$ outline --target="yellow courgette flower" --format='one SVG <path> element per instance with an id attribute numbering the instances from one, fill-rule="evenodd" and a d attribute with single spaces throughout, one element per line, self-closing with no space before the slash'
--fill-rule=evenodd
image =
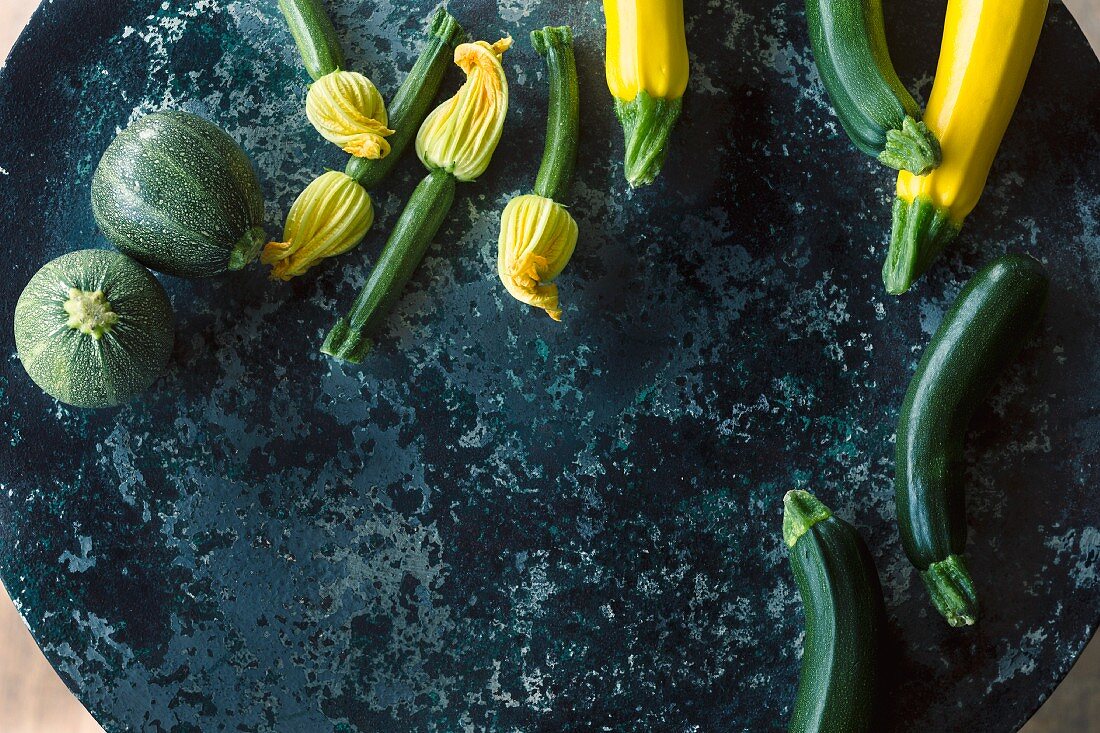
<path id="1" fill-rule="evenodd" d="M 395 132 L 388 128 L 388 116 L 383 98 L 371 81 L 362 74 L 338 70 L 321 77 L 309 87 L 306 103 L 306 114 L 312 124 L 322 136 L 353 156 L 371 159 L 383 159 L 390 151 L 390 145 L 385 138 Z"/>
<path id="2" fill-rule="evenodd" d="M 456 95 L 430 113 L 419 130 L 416 141 L 417 153 L 424 165 L 431 169 L 441 169 L 452 173 L 458 181 L 473 181 L 485 171 L 500 140 L 509 100 L 509 90 L 501 60 L 503 54 L 513 44 L 510 36 L 491 45 L 483 41 L 462 44 L 455 48 L 454 62 L 467 74 L 467 79 Z"/>
<path id="3" fill-rule="evenodd" d="M 509 203 L 502 214 L 501 231 L 498 243 L 498 274 L 509 294 L 520 301 L 543 309 L 554 321 L 561 321 L 562 311 L 559 304 L 558 287 L 552 281 L 562 272 L 574 252 L 578 238 L 578 226 L 565 207 L 550 199 L 532 194 L 515 197 Z"/>
<path id="4" fill-rule="evenodd" d="M 342 172 L 330 171 L 315 179 L 299 196 L 289 212 L 284 229 L 284 242 L 269 242 L 262 252 L 261 261 L 272 266 L 272 278 L 286 281 L 304 273 L 323 259 L 344 253 L 360 243 L 373 223 L 374 213 L 371 198 L 365 189 L 353 179 Z"/>

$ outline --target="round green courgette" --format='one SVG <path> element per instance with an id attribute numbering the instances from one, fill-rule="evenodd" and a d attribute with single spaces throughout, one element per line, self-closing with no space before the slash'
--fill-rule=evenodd
<path id="1" fill-rule="evenodd" d="M 201 117 L 180 111 L 165 111 L 144 116 L 118 135 L 105 152 L 93 176 L 91 195 L 93 213 L 102 231 L 120 250 L 150 268 L 173 276 L 207 277 L 242 268 L 256 257 L 266 239 L 263 227 L 264 202 L 258 180 L 246 154 L 223 130 Z"/>
<path id="2" fill-rule="evenodd" d="M 32 278 L 17 301 L 14 320 L 15 340 L 19 357 L 30 378 L 47 393 L 61 401 L 78 407 L 99 408 L 124 404 L 149 387 L 164 370 L 173 347 L 173 313 L 163 286 L 142 266 L 127 256 L 108 250 L 81 250 L 61 256 L 42 267 Z"/>
<path id="3" fill-rule="evenodd" d="M 952 626 L 972 625 L 977 620 L 979 605 L 973 583 L 962 559 L 967 535 L 962 462 L 965 433 L 972 414 L 1006 364 L 1014 357 L 1038 322 L 1046 302 L 1049 282 L 1041 264 L 1030 256 L 1009 253 L 993 261 L 971 278 L 950 308 L 925 351 L 908 388 L 901 411 L 897 430 L 895 494 L 900 534 L 906 554 L 920 572 L 935 606 Z"/>
<path id="4" fill-rule="evenodd" d="M 805 633 L 802 667 L 789 728 L 790 733 L 862 733 L 873 730 L 881 637 L 885 616 L 884 603 L 878 574 L 868 549 L 855 528 L 838 518 L 810 493 L 796 490 L 784 496 L 783 540 L 789 549 L 791 566 L 805 609 Z"/>

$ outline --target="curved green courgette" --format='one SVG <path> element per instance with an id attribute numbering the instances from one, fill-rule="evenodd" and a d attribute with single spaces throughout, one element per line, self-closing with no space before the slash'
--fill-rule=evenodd
<path id="1" fill-rule="evenodd" d="M 373 331 L 401 294 L 442 224 L 452 205 L 457 180 L 448 172 L 437 169 L 429 173 L 414 190 L 366 282 L 347 315 L 340 317 L 327 336 L 321 350 L 325 354 L 353 363 L 360 363 L 374 345 L 368 334 Z"/>
<path id="2" fill-rule="evenodd" d="M 939 165 L 942 156 L 938 140 L 922 121 L 919 107 L 899 79 L 891 62 L 886 42 L 881 0 L 806 0 L 806 12 L 813 54 L 823 82 L 842 126 L 856 147 L 891 168 L 923 174 Z"/>
<path id="3" fill-rule="evenodd" d="M 343 50 L 335 29 L 320 0 L 278 0 L 278 6 L 289 26 L 306 68 L 312 79 L 316 80 L 337 70 L 346 68 Z"/>
<path id="4" fill-rule="evenodd" d="M 430 21 L 427 43 L 414 66 L 388 105 L 389 125 L 395 132 L 387 139 L 391 149 L 389 154 L 380 159 L 352 157 L 344 172 L 369 190 L 378 184 L 393 168 L 410 142 L 414 140 L 421 124 L 427 115 L 438 92 L 445 73 L 451 62 L 454 47 L 465 34 L 456 19 L 440 6 Z"/>
<path id="5" fill-rule="evenodd" d="M 531 39 L 536 52 L 547 58 L 550 86 L 546 138 L 542 160 L 534 188 L 536 195 L 559 201 L 565 197 L 572 179 L 576 163 L 579 140 L 579 96 L 576 64 L 573 48 L 572 29 L 567 26 L 542 28 L 531 32 Z"/>
<path id="6" fill-rule="evenodd" d="M 1048 279 L 1041 264 L 1027 255 L 1011 254 L 1000 257 L 978 272 L 959 294 L 924 353 L 906 393 L 897 428 L 895 493 L 900 534 L 905 552 L 924 580 L 935 606 L 952 626 L 972 625 L 977 619 L 979 606 L 973 583 L 961 557 L 967 543 L 962 460 L 964 438 L 970 417 L 1004 366 L 1013 358 L 1039 320 L 1047 299 Z"/>
<path id="7" fill-rule="evenodd" d="M 790 563 L 805 609 L 806 628 L 802 667 L 789 729 L 790 733 L 863 733 L 873 729 L 880 639 L 885 617 L 884 603 L 879 578 L 868 549 L 854 527 L 838 518 L 809 492 L 795 490 L 784 496 L 783 538 L 790 552 Z"/>

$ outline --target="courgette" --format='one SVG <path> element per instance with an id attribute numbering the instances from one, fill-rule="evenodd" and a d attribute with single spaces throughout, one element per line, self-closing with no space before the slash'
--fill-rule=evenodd
<path id="1" fill-rule="evenodd" d="M 312 79 L 316 80 L 335 71 L 346 68 L 343 49 L 336 31 L 325 9 L 321 0 L 278 0 L 278 6 L 286 20 L 307 70 Z"/>
<path id="2" fill-rule="evenodd" d="M 454 46 L 463 35 L 463 30 L 454 17 L 441 6 L 430 19 L 427 41 L 415 64 L 387 106 L 390 126 L 394 131 L 388 138 L 390 153 L 381 159 L 351 158 L 345 169 L 346 174 L 360 183 L 365 189 L 370 190 L 385 178 L 396 164 L 410 142 L 414 140 L 419 127 L 430 110 L 451 60 Z"/>
<path id="3" fill-rule="evenodd" d="M 323 353 L 353 363 L 360 363 L 373 346 L 370 335 L 400 295 L 448 213 L 453 202 L 456 183 L 474 181 L 486 170 L 499 143 L 509 103 L 509 90 L 501 58 L 513 41 L 510 37 L 492 44 L 482 41 L 462 44 L 455 50 L 455 62 L 467 75 L 466 81 L 454 96 L 434 109 L 421 126 L 416 139 L 417 155 L 429 172 L 413 192 L 366 283 L 347 314 L 339 318 L 326 337 L 321 349 Z"/>
<path id="4" fill-rule="evenodd" d="M 93 215 L 105 235 L 118 249 L 151 269 L 175 276 L 207 277 L 242 268 L 255 258 L 266 238 L 263 226 L 264 204 L 259 182 L 247 155 L 225 131 L 197 115 L 178 111 L 162 111 L 142 117 L 119 134 L 104 152 L 92 179 L 91 200 Z"/>
<path id="5" fill-rule="evenodd" d="M 790 733 L 862 733 L 873 729 L 881 639 L 885 615 L 884 603 L 879 578 L 869 551 L 857 531 L 808 492 L 795 490 L 784 496 L 783 540 L 789 549 L 790 564 L 805 610 L 805 634 L 801 672 L 789 728 Z"/>
<path id="6" fill-rule="evenodd" d="M 976 623 L 980 607 L 972 580 L 963 561 L 967 533 L 963 484 L 963 444 L 970 417 L 1002 369 L 1016 354 L 1040 318 L 1047 298 L 1048 279 L 1042 266 L 1030 256 L 1009 253 L 988 264 L 969 281 L 950 308 L 921 358 L 902 405 L 897 431 L 895 496 L 900 534 L 907 557 L 919 571 L 935 606 L 952 627 Z"/>
<path id="7" fill-rule="evenodd" d="M 173 313 L 166 293 L 156 278 L 130 257 L 110 250 L 82 250 L 69 253 L 46 264 L 32 277 L 17 301 L 14 320 L 15 340 L 20 361 L 33 381 L 50 395 L 67 404 L 85 408 L 100 408 L 121 405 L 149 387 L 163 372 L 171 354 L 174 338 Z"/>
<path id="8" fill-rule="evenodd" d="M 578 226 L 569 211 L 559 201 L 568 190 L 575 165 L 578 143 L 579 97 L 572 31 L 567 25 L 531 31 L 531 41 L 537 52 L 546 58 L 550 81 L 550 95 L 546 138 L 543 156 L 532 194 L 518 196 L 509 201 L 501 215 L 501 228 L 498 240 L 498 275 L 509 294 L 520 301 L 542 309 L 555 321 L 560 321 L 562 316 L 556 279 L 564 269 L 575 249 L 579 233 Z"/>
<path id="9" fill-rule="evenodd" d="M 1034 54 L 1048 5 L 1047 0 L 949 0 L 938 66 L 924 118 L 942 145 L 943 165 L 921 176 L 905 171 L 898 173 L 888 253 L 883 268 L 883 280 L 889 294 L 904 294 L 957 234 L 981 196 L 992 164 L 1021 93 Z"/>
<path id="10" fill-rule="evenodd" d="M 822 80 L 842 126 L 855 146 L 890 167 L 922 174 L 938 166 L 942 159 L 938 140 L 921 119 L 920 108 L 899 79 L 892 65 L 886 41 L 881 0 L 806 0 L 806 14 L 813 55 Z"/>

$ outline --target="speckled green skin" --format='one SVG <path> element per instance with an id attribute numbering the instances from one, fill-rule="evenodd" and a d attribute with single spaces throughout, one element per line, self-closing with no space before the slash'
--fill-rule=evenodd
<path id="1" fill-rule="evenodd" d="M 21 373 L 7 329 L 0 327 L 0 435 L 0 575 L 57 670 L 108 729 L 187 732 L 562 731 L 775 731 L 787 722 L 798 673 L 801 608 L 776 528 L 784 491 L 807 485 L 865 536 L 882 572 L 897 675 L 887 692 L 904 731 L 1013 731 L 1062 676 L 1094 628 L 1100 603 L 1100 430 L 1099 256 L 1100 67 L 1064 8 L 1054 8 L 982 203 L 944 262 L 900 301 L 884 294 L 879 279 L 893 180 L 840 135 L 811 60 L 801 1 L 692 4 L 693 85 L 660 179 L 631 194 L 623 180 L 621 136 L 603 77 L 601 15 L 596 3 L 452 2 L 462 26 L 490 40 L 549 24 L 573 23 L 584 113 L 571 208 L 583 234 L 567 273 L 564 325 L 516 308 L 494 276 L 499 214 L 510 197 L 528 188 L 546 130 L 546 65 L 525 42 L 506 53 L 512 109 L 492 167 L 476 186 L 458 191 L 453 211 L 360 368 L 339 366 L 316 352 L 338 304 L 359 288 L 423 167 L 409 155 L 373 195 L 380 218 L 363 246 L 289 284 L 270 283 L 260 267 L 212 280 L 171 282 L 179 335 L 168 375 L 138 401 L 109 415 L 58 408 Z M 0 208 L 8 274 L 0 291 L 0 321 L 9 323 L 19 288 L 45 260 L 98 240 L 86 194 L 98 153 L 133 115 L 176 104 L 212 118 L 245 146 L 264 183 L 271 228 L 317 171 L 343 165 L 345 155 L 319 140 L 301 111 L 302 64 L 273 0 L 112 3 L 60 0 L 46 4 L 0 80 Z M 971 425 L 969 566 L 976 577 L 998 577 L 999 605 L 984 616 L 979 633 L 952 631 L 937 618 L 898 545 L 892 499 L 893 435 L 899 405 L 923 344 L 966 277 L 1005 248 L 1043 255 L 1055 286 L 1041 333 L 1011 366 Z M 330 0 L 351 68 L 366 70 L 387 96 L 395 90 L 422 47 L 424 4 Z M 887 31 L 897 71 L 918 94 L 926 94 L 942 28 L 943 2 L 887 13 Z M 462 75 L 453 69 L 440 94 L 452 94 Z"/>
<path id="2" fill-rule="evenodd" d="M 17 301 L 14 322 L 14 335 L 20 361 L 30 377 L 46 392 L 64 402 L 78 407 L 101 408 L 124 404 L 149 387 L 165 371 L 173 346 L 173 312 L 165 291 L 152 274 L 134 260 L 113 250 L 82 250 L 66 254 L 44 265 L 29 281 Z M 73 290 L 100 295 L 101 308 L 114 317 L 92 329 L 74 327 L 75 314 L 65 310 Z"/>
<path id="3" fill-rule="evenodd" d="M 173 276 L 206 277 L 240 269 L 255 259 L 265 241 L 263 197 L 251 163 L 238 144 L 214 123 L 198 115 L 169 109 L 139 117 L 106 146 L 91 182 L 90 204 L 98 226 L 117 248 L 150 268 Z"/>

